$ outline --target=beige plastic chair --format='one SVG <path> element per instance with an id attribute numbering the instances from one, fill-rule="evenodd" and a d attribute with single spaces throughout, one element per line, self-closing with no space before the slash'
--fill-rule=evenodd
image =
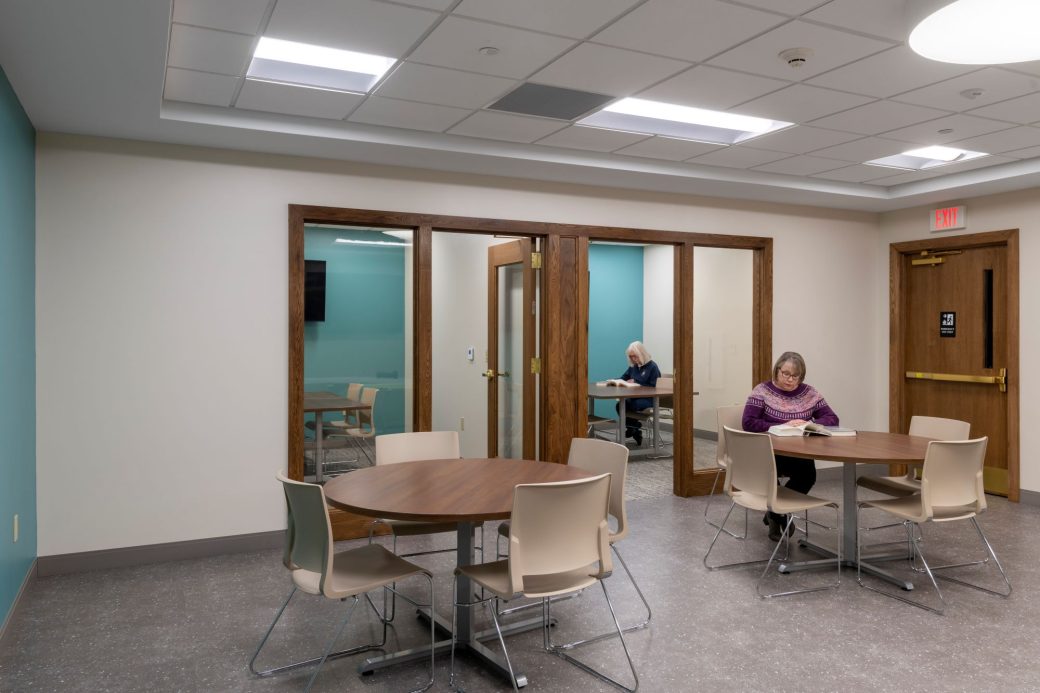
<path id="1" fill-rule="evenodd" d="M 386 643 L 387 621 L 376 609 L 367 593 L 380 588 L 385 589 L 398 581 L 417 576 L 425 576 L 429 587 L 429 601 L 425 604 L 416 603 L 404 595 L 400 595 L 417 606 L 434 609 L 433 579 L 431 573 L 393 554 L 380 545 L 369 545 L 336 553 L 323 488 L 318 485 L 292 481 L 280 473 L 276 476 L 283 487 L 288 508 L 288 525 L 283 562 L 291 572 L 293 587 L 267 630 L 249 663 L 249 669 L 255 675 L 264 677 L 303 666 L 318 663 L 305 688 L 308 692 L 326 660 L 375 649 L 381 649 Z M 350 607 L 326 647 L 322 656 L 262 671 L 255 669 L 256 660 L 293 596 L 298 590 L 337 601 L 351 600 Z M 362 594 L 384 626 L 382 641 L 332 653 L 332 648 L 344 631 Z M 420 690 L 425 690 L 433 685 L 435 629 L 431 620 L 430 678 Z"/>
<path id="2" fill-rule="evenodd" d="M 361 397 L 364 387 L 362 383 L 351 383 L 347 385 L 346 394 L 346 398 L 350 400 L 359 401 Z M 344 420 L 348 428 L 359 427 L 358 419 L 355 411 L 343 411 Z"/>
<path id="3" fill-rule="evenodd" d="M 744 405 L 729 405 L 717 408 L 717 426 L 718 436 L 716 450 L 716 461 L 718 469 L 704 511 L 705 522 L 714 528 L 719 529 L 719 525 L 713 522 L 708 516 L 708 512 L 713 500 L 717 483 L 723 472 L 727 470 L 729 463 L 729 459 L 724 432 L 724 428 L 728 426 L 737 430 L 742 430 L 742 416 L 744 409 Z M 748 512 L 745 507 L 744 528 L 744 536 L 739 536 L 726 529 L 722 529 L 731 537 L 742 540 L 747 537 L 748 525 Z"/>
<path id="4" fill-rule="evenodd" d="M 919 559 L 939 598 L 939 608 L 864 584 L 860 570 L 856 574 L 860 585 L 879 593 L 938 614 L 945 613 L 946 602 L 936 581 L 937 577 L 1001 597 L 1009 596 L 1012 589 L 1006 574 L 977 521 L 977 516 L 987 509 L 983 481 L 983 468 L 988 438 L 961 441 L 933 441 L 929 443 L 920 480 L 921 493 L 889 499 L 861 501 L 857 508 L 876 508 L 891 514 L 902 520 L 907 529 L 907 537 L 912 549 L 911 566 Z M 948 522 L 970 519 L 989 557 L 977 562 L 931 567 L 921 551 L 921 540 L 913 530 L 913 526 L 928 522 Z M 988 563 L 991 558 L 1007 588 L 1006 593 L 947 576 L 935 574 L 939 570 Z M 858 533 L 871 529 L 860 527 Z"/>
<path id="5" fill-rule="evenodd" d="M 358 446 L 359 451 L 372 463 L 372 458 L 364 444 L 364 440 L 375 438 L 377 434 L 374 422 L 374 409 L 379 388 L 364 387 L 359 400 L 368 407 L 355 411 L 356 418 L 353 426 L 347 420 L 330 422 L 330 426 L 337 431 L 328 437 L 337 437 L 344 436 Z"/>
<path id="6" fill-rule="evenodd" d="M 508 600 L 519 597 L 541 598 L 543 610 L 543 645 L 545 650 L 624 690 L 633 691 L 638 687 L 638 678 L 603 580 L 612 572 L 608 515 L 612 475 L 602 475 L 574 481 L 537 484 L 523 484 L 515 487 L 510 523 L 510 547 L 508 559 L 456 568 L 456 580 L 462 574 L 490 593 L 490 597 L 469 603 L 454 603 L 453 631 L 459 608 L 467 608 L 496 599 Z M 634 680 L 634 686 L 629 688 L 575 659 L 552 643 L 550 633 L 549 598 L 583 590 L 597 582 L 601 586 Z M 516 675 L 509 656 L 495 609 L 491 607 L 490 612 L 512 680 L 514 691 L 519 691 Z M 454 645 L 453 641 L 450 685 L 457 690 L 454 672 Z"/>
<path id="7" fill-rule="evenodd" d="M 931 438 L 942 441 L 962 441 L 970 438 L 970 423 L 952 419 L 924 416 L 913 416 L 910 423 L 909 435 Z M 857 479 L 857 486 L 893 496 L 905 496 L 920 492 L 921 488 L 920 480 L 916 476 L 917 469 L 911 466 L 906 475 L 902 476 L 864 476 Z"/>
<path id="8" fill-rule="evenodd" d="M 671 395 L 666 395 L 658 398 L 658 411 L 659 423 L 665 421 L 674 421 L 674 397 Z M 652 407 L 635 412 L 627 414 L 630 418 L 635 418 L 647 422 L 647 437 L 652 445 L 654 435 L 653 416 L 654 411 Z M 674 380 L 672 374 L 664 374 L 658 377 L 657 384 L 658 387 L 674 387 Z"/>
<path id="9" fill-rule="evenodd" d="M 444 459 L 458 459 L 460 455 L 459 437 L 457 431 L 439 431 L 435 432 L 411 432 L 379 435 L 375 439 L 376 466 L 413 461 Z M 397 550 L 397 538 L 403 536 L 418 536 L 457 531 L 457 524 L 450 522 L 435 523 L 416 521 L 388 519 L 377 519 L 371 526 L 369 536 L 370 544 L 373 539 L 375 529 L 380 525 L 388 526 L 393 537 L 393 553 L 403 557 L 409 557 L 446 552 L 454 552 L 456 548 L 441 549 L 399 554 Z M 396 599 L 390 607 L 390 622 L 394 619 L 396 611 Z"/>
<path id="10" fill-rule="evenodd" d="M 772 441 L 768 434 L 746 432 L 727 426 L 723 429 L 729 457 L 724 490 L 732 499 L 730 509 L 717 531 L 703 559 L 704 566 L 710 570 L 762 563 L 763 560 L 750 561 L 711 566 L 708 561 L 711 552 L 734 508 L 738 506 L 757 511 L 769 511 L 788 516 L 788 520 L 784 525 L 781 537 L 766 563 L 765 568 L 756 585 L 756 592 L 761 598 L 776 597 L 836 588 L 840 585 L 841 569 L 841 513 L 838 503 L 791 490 L 778 484 Z M 834 508 L 837 520 L 838 552 L 836 561 L 837 578 L 834 583 L 802 589 L 765 594 L 760 589 L 782 544 L 789 546 L 794 514 L 825 506 Z"/>

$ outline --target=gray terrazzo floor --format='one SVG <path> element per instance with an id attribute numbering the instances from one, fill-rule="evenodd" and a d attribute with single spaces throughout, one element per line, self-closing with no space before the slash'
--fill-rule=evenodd
<path id="1" fill-rule="evenodd" d="M 700 562 L 714 532 L 702 521 L 705 499 L 666 496 L 633 500 L 627 505 L 633 533 L 619 546 L 655 610 L 651 628 L 627 636 L 643 691 L 1030 691 L 1040 690 L 1040 600 L 1034 598 L 1040 588 L 1040 509 L 992 498 L 982 523 L 1015 584 L 1014 594 L 1007 601 L 954 585 L 944 586 L 950 605 L 945 616 L 935 616 L 857 587 L 854 574 L 844 574 L 841 589 L 766 601 L 754 597 L 755 570 L 707 571 Z M 277 550 L 38 579 L 13 619 L 0 650 L 0 691 L 295 691 L 304 688 L 309 670 L 260 680 L 249 675 L 245 664 L 289 587 Z M 316 652 L 344 606 L 305 595 L 292 603 L 267 652 L 267 664 Z M 539 651 L 540 632 L 512 636 L 508 643 L 517 668 L 530 677 L 529 691 L 604 691 L 615 690 L 559 659 Z M 329 662 L 318 678 L 314 691 L 403 691 L 414 687 L 426 673 L 420 665 L 403 665 L 362 678 L 356 673 L 357 657 Z M 560 640 L 607 628 L 607 618 L 600 590 L 589 590 L 581 597 L 555 606 Z M 956 543 L 975 549 L 969 524 L 926 528 L 926 545 L 940 561 L 969 555 Z M 752 515 L 750 541 L 719 545 L 719 560 L 734 560 L 770 549 L 760 518 Z M 620 568 L 607 582 L 623 623 L 639 618 L 639 603 Z M 584 649 L 580 654 L 619 677 L 626 674 L 618 641 L 610 639 Z M 449 615 L 450 553 L 415 559 L 436 572 L 438 612 Z M 463 686 L 468 691 L 509 691 L 463 656 L 458 662 Z M 418 644 L 426 635 L 409 609 L 401 609 L 389 646 Z M 359 610 L 352 639 L 375 634 L 372 616 Z M 806 573 L 776 577 L 784 586 L 822 580 L 830 575 Z M 447 657 L 438 659 L 434 690 L 449 690 Z M 840 483 L 825 480 L 813 492 L 832 498 L 840 497 Z M 716 501 L 711 513 L 724 513 L 726 503 Z M 451 536 L 440 536 L 435 544 L 451 546 Z"/>

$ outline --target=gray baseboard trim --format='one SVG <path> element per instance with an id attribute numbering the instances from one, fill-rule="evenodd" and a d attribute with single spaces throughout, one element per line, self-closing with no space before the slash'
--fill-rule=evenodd
<path id="1" fill-rule="evenodd" d="M 1025 505 L 1033 506 L 1035 507 L 1040 506 L 1040 492 L 1025 490 L 1020 490 L 1020 495 L 1019 500 L 1020 504 Z"/>
<path id="2" fill-rule="evenodd" d="M 220 555 L 258 551 L 280 548 L 284 545 L 285 531 L 271 531 L 240 535 L 93 551 L 38 557 L 37 562 L 37 576 L 42 577 L 95 570 L 137 566 L 170 561 L 210 557 Z"/>
<path id="3" fill-rule="evenodd" d="M 694 437 L 712 441 L 717 443 L 718 439 L 718 431 L 711 431 L 700 429 L 694 428 Z"/>
<path id="4" fill-rule="evenodd" d="M 34 559 L 8 612 L 0 627 L 0 650 L 4 645 L 5 637 L 8 631 L 8 626 L 12 621 L 22 602 L 24 596 L 32 587 L 35 581 L 37 575 L 38 559 Z"/>

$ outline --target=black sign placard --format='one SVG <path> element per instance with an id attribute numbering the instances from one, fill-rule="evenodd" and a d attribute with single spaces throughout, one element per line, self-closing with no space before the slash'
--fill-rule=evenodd
<path id="1" fill-rule="evenodd" d="M 940 312 L 940 318 L 939 333 L 940 337 L 956 337 L 956 312 Z"/>

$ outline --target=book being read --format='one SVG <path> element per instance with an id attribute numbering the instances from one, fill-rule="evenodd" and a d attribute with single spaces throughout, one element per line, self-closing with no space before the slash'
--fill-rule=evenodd
<path id="1" fill-rule="evenodd" d="M 621 379 L 608 379 L 610 380 L 596 382 L 595 384 L 598 386 L 639 387 L 639 383 L 629 382 L 625 381 Z"/>
<path id="2" fill-rule="evenodd" d="M 796 426 L 786 425 L 774 425 L 768 429 L 768 433 L 778 436 L 799 436 L 812 435 L 835 436 L 855 436 L 857 432 L 853 429 L 831 426 L 825 426 L 811 422 L 807 422 Z"/>

